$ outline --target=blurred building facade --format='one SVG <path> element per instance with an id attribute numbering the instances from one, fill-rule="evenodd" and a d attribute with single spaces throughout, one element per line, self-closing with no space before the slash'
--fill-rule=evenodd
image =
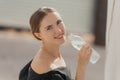
<path id="1" fill-rule="evenodd" d="M 62 0 L 58 1 L 54 0 L 34 0 L 36 1 L 32 0 L 0 0 L 0 25 L 3 25 L 11 27 L 30 28 L 29 27 L 29 19 L 32 13 L 39 8 L 43 6 L 48 6 L 56 8 L 63 18 L 65 24 L 67 29 L 74 32 L 90 32 L 92 27 L 93 27 L 93 20 L 94 4 L 94 0 L 89 0 L 91 1 L 85 0 Z"/>
<path id="2" fill-rule="evenodd" d="M 106 14 L 106 2 L 107 0 L 72 0 L 62 0 L 58 1 L 54 0 L 48 1 L 50 0 L 34 0 L 36 1 L 30 0 L 0 0 L 0 25 L 0 29 L 2 29 L 1 27 L 14 28 L 26 29 L 30 29 L 29 24 L 29 19 L 32 13 L 39 8 L 44 6 L 48 6 L 53 7 L 59 11 L 63 19 L 66 26 L 67 31 L 75 33 L 76 33 L 82 34 L 91 32 L 90 33 L 94 32 L 95 34 L 96 39 L 95 42 L 96 44 L 100 44 L 104 45 L 105 43 L 105 34 Z"/>

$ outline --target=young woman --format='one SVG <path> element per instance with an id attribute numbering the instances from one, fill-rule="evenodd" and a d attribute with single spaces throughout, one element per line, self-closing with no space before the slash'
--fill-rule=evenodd
<path id="1" fill-rule="evenodd" d="M 42 46 L 31 62 L 30 62 L 28 66 L 27 64 L 28 72 L 25 74 L 29 74 L 25 77 L 27 77 L 27 80 L 72 80 L 70 74 L 70 73 L 63 58 L 60 50 L 60 46 L 64 43 L 66 39 L 65 32 L 65 26 L 60 15 L 55 9 L 48 7 L 44 7 L 39 9 L 34 13 L 33 14 L 30 19 L 30 24 L 33 35 L 39 40 L 42 41 Z M 87 44 L 83 46 L 79 52 L 78 57 L 78 63 L 76 71 L 76 75 L 75 80 L 85 80 L 85 74 L 86 68 L 90 58 L 92 50 L 88 44 Z M 20 78 L 22 73 L 22 76 L 24 76 L 21 71 Z"/>

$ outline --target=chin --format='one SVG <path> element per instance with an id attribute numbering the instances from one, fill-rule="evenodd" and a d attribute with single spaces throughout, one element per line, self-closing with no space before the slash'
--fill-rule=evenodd
<path id="1" fill-rule="evenodd" d="M 65 41 L 66 40 L 64 36 L 62 39 L 55 40 L 57 41 L 55 42 L 59 45 L 62 45 Z"/>
<path id="2" fill-rule="evenodd" d="M 64 44 L 64 42 L 60 42 L 58 43 L 59 42 L 55 43 L 59 46 L 62 46 L 60 45 Z"/>
<path id="3" fill-rule="evenodd" d="M 60 44 L 62 44 L 66 41 L 62 41 L 64 42 L 60 42 Z"/>
<path id="4" fill-rule="evenodd" d="M 66 41 L 66 39 L 63 39 L 65 40 L 60 43 L 61 45 L 65 43 Z"/>

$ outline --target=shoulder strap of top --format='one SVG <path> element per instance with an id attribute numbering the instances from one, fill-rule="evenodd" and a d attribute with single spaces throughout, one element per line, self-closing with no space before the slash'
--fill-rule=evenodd
<path id="1" fill-rule="evenodd" d="M 20 72 L 19 75 L 19 80 L 27 80 L 29 68 L 31 64 L 32 60 L 30 62 L 26 64 Z"/>

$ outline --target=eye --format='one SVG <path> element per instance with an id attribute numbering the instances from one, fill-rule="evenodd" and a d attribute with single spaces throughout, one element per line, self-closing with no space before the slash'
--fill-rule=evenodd
<path id="1" fill-rule="evenodd" d="M 47 30 L 51 30 L 52 28 L 52 26 L 50 24 L 47 28 Z"/>
<path id="2" fill-rule="evenodd" d="M 62 23 L 62 20 L 58 20 L 57 22 L 57 26 L 58 25 Z"/>

